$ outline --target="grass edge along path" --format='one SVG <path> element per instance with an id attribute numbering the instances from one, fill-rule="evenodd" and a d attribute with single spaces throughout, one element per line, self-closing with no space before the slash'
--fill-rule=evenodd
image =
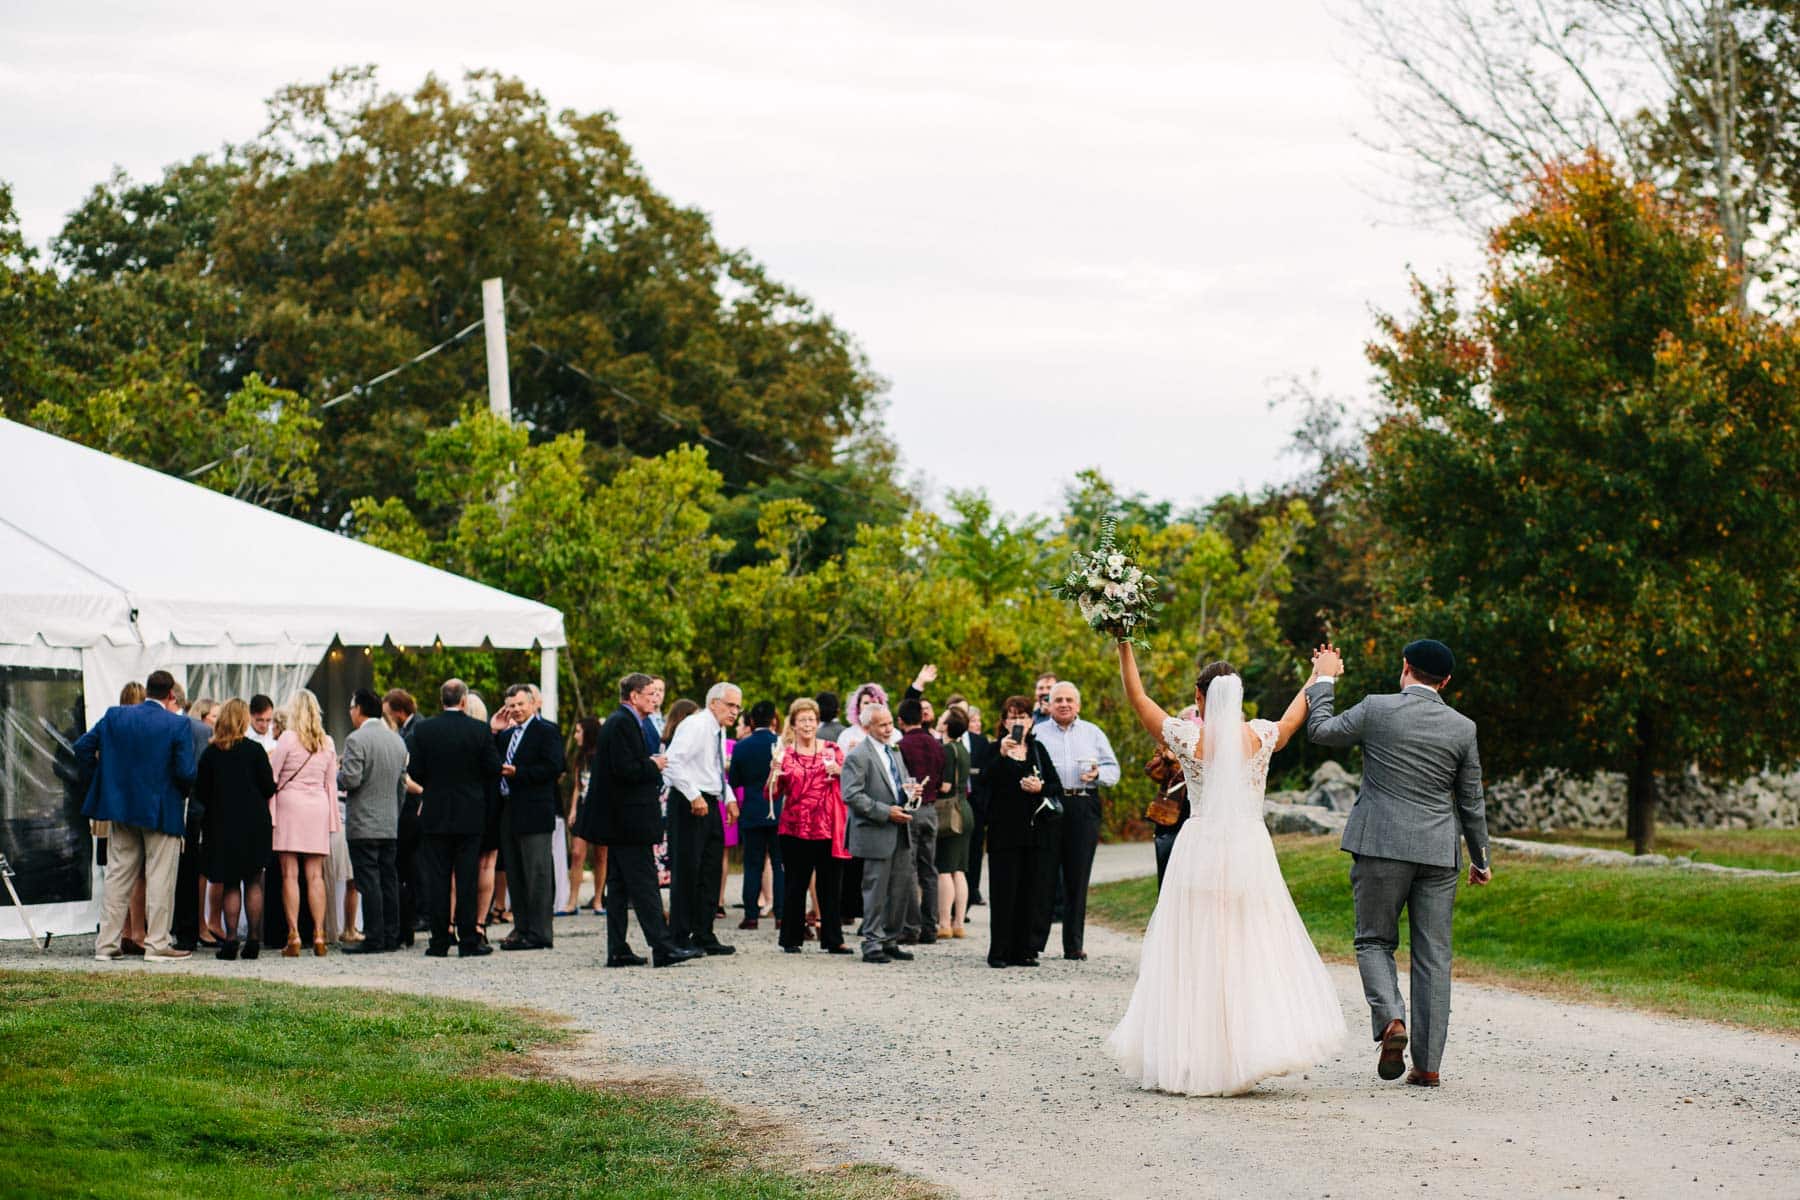
<path id="1" fill-rule="evenodd" d="M 1555 862 L 1497 854 L 1496 880 L 1486 888 L 1460 887 L 1456 909 L 1455 960 L 1457 978 L 1502 985 L 1568 999 L 1638 1008 L 1677 1016 L 1705 1018 L 1800 1038 L 1800 880 L 1719 876 L 1700 872 L 1619 868 Z M 1348 877 L 1350 856 L 1337 849 L 1337 838 L 1285 835 L 1274 838 L 1290 893 L 1323 958 L 1354 962 L 1354 917 Z M 1141 933 L 1155 902 L 1155 878 L 1151 876 L 1096 887 L 1089 897 L 1089 915 L 1128 932 Z M 1403 956 L 1408 936 L 1403 921 L 1400 942 Z"/>
<path id="2" fill-rule="evenodd" d="M 635 1200 L 923 1200 L 938 1192 L 881 1166 L 806 1167 L 780 1137 L 754 1136 L 740 1117 L 710 1100 L 545 1078 L 543 1066 L 570 1037 L 525 1014 L 466 1002 L 387 993 L 128 972 L 0 971 L 0 1143 L 0 1194 L 13 1200 L 102 1195 L 129 1199 L 203 1194 L 238 1197 L 606 1197 Z"/>

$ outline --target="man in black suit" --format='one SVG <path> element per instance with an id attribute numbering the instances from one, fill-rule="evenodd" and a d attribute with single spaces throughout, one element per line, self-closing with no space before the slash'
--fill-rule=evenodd
<path id="1" fill-rule="evenodd" d="M 399 880 L 399 897 L 400 945 L 412 947 L 419 928 L 422 888 L 419 870 L 421 836 L 419 814 L 422 790 L 409 773 L 402 773 L 399 785 L 399 818 L 396 863 Z M 402 688 L 388 690 L 382 701 L 384 719 L 406 742 L 409 761 L 413 751 L 413 736 L 421 722 L 413 696 Z"/>
<path id="2" fill-rule="evenodd" d="M 488 792 L 500 778 L 501 760 L 489 727 L 463 712 L 468 693 L 467 685 L 458 678 L 445 681 L 439 694 L 444 712 L 419 724 L 414 731 L 408 773 L 422 788 L 419 824 L 421 833 L 420 866 L 431 918 L 431 940 L 426 955 L 446 957 L 450 943 L 450 884 L 453 873 L 456 886 L 455 924 L 460 956 L 479 956 L 493 952 L 477 931 L 478 868 Z"/>
<path id="3" fill-rule="evenodd" d="M 632 673 L 620 680 L 621 704 L 602 725 L 590 763 L 588 794 L 581 811 L 580 838 L 608 848 L 605 906 L 608 938 L 607 967 L 643 966 L 646 960 L 632 952 L 626 939 L 627 910 L 635 910 L 657 967 L 675 965 L 703 955 L 701 950 L 677 948 L 665 924 L 652 847 L 662 838 L 661 791 L 666 755 L 649 753 L 641 721 L 656 709 L 655 681 L 648 674 Z"/>
<path id="4" fill-rule="evenodd" d="M 514 914 L 514 931 L 500 943 L 503 950 L 546 949 L 552 947 L 555 878 L 552 842 L 559 801 L 555 784 L 567 769 L 562 738 L 556 725 L 537 714 L 533 689 L 525 683 L 508 687 L 504 712 L 511 724 L 494 735 L 496 750 L 501 755 L 501 847 Z"/>

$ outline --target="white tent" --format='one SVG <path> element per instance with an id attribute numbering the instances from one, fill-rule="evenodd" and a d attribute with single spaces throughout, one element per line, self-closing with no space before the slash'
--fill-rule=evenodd
<path id="1" fill-rule="evenodd" d="M 446 646 L 539 649 L 547 711 L 555 714 L 555 650 L 565 644 L 561 614 L 551 607 L 494 589 L 0 418 L 0 674 L 46 686 L 78 676 L 90 722 L 114 702 L 124 683 L 159 668 L 230 691 L 282 694 L 306 680 L 336 642 L 349 646 Z M 43 715 L 25 722 L 0 693 L 0 736 L 8 740 L 0 759 L 0 825 L 22 820 L 19 796 L 46 780 L 19 777 L 34 743 L 62 735 Z M 33 921 L 40 932 L 90 930 L 98 919 L 97 893 L 33 907 Z M 23 925 L 0 891 L 0 937 L 23 936 Z M 22 879 L 33 865 L 10 853 Z"/>

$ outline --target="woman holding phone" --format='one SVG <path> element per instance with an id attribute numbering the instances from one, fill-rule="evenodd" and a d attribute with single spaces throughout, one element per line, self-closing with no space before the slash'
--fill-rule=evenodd
<path id="1" fill-rule="evenodd" d="M 1054 883 L 1061 849 L 1061 785 L 1051 757 L 1032 732 L 1032 701 L 1023 695 L 1010 696 L 1002 706 L 1001 740 L 988 765 L 989 804 L 986 830 L 991 941 L 987 959 L 990 967 L 1039 966 L 1037 954 L 1048 939 Z"/>

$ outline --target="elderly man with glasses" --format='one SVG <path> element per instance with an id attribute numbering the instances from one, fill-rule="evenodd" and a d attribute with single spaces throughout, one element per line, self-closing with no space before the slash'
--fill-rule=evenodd
<path id="1" fill-rule="evenodd" d="M 718 941 L 714 928 L 724 856 L 721 804 L 735 808 L 726 779 L 725 732 L 736 724 L 742 705 L 742 691 L 726 681 L 715 684 L 706 694 L 706 718 L 697 712 L 679 724 L 668 749 L 664 777 L 668 785 L 668 837 L 671 862 L 670 935 L 675 947 L 699 949 L 712 956 L 733 954 L 735 948 Z"/>

